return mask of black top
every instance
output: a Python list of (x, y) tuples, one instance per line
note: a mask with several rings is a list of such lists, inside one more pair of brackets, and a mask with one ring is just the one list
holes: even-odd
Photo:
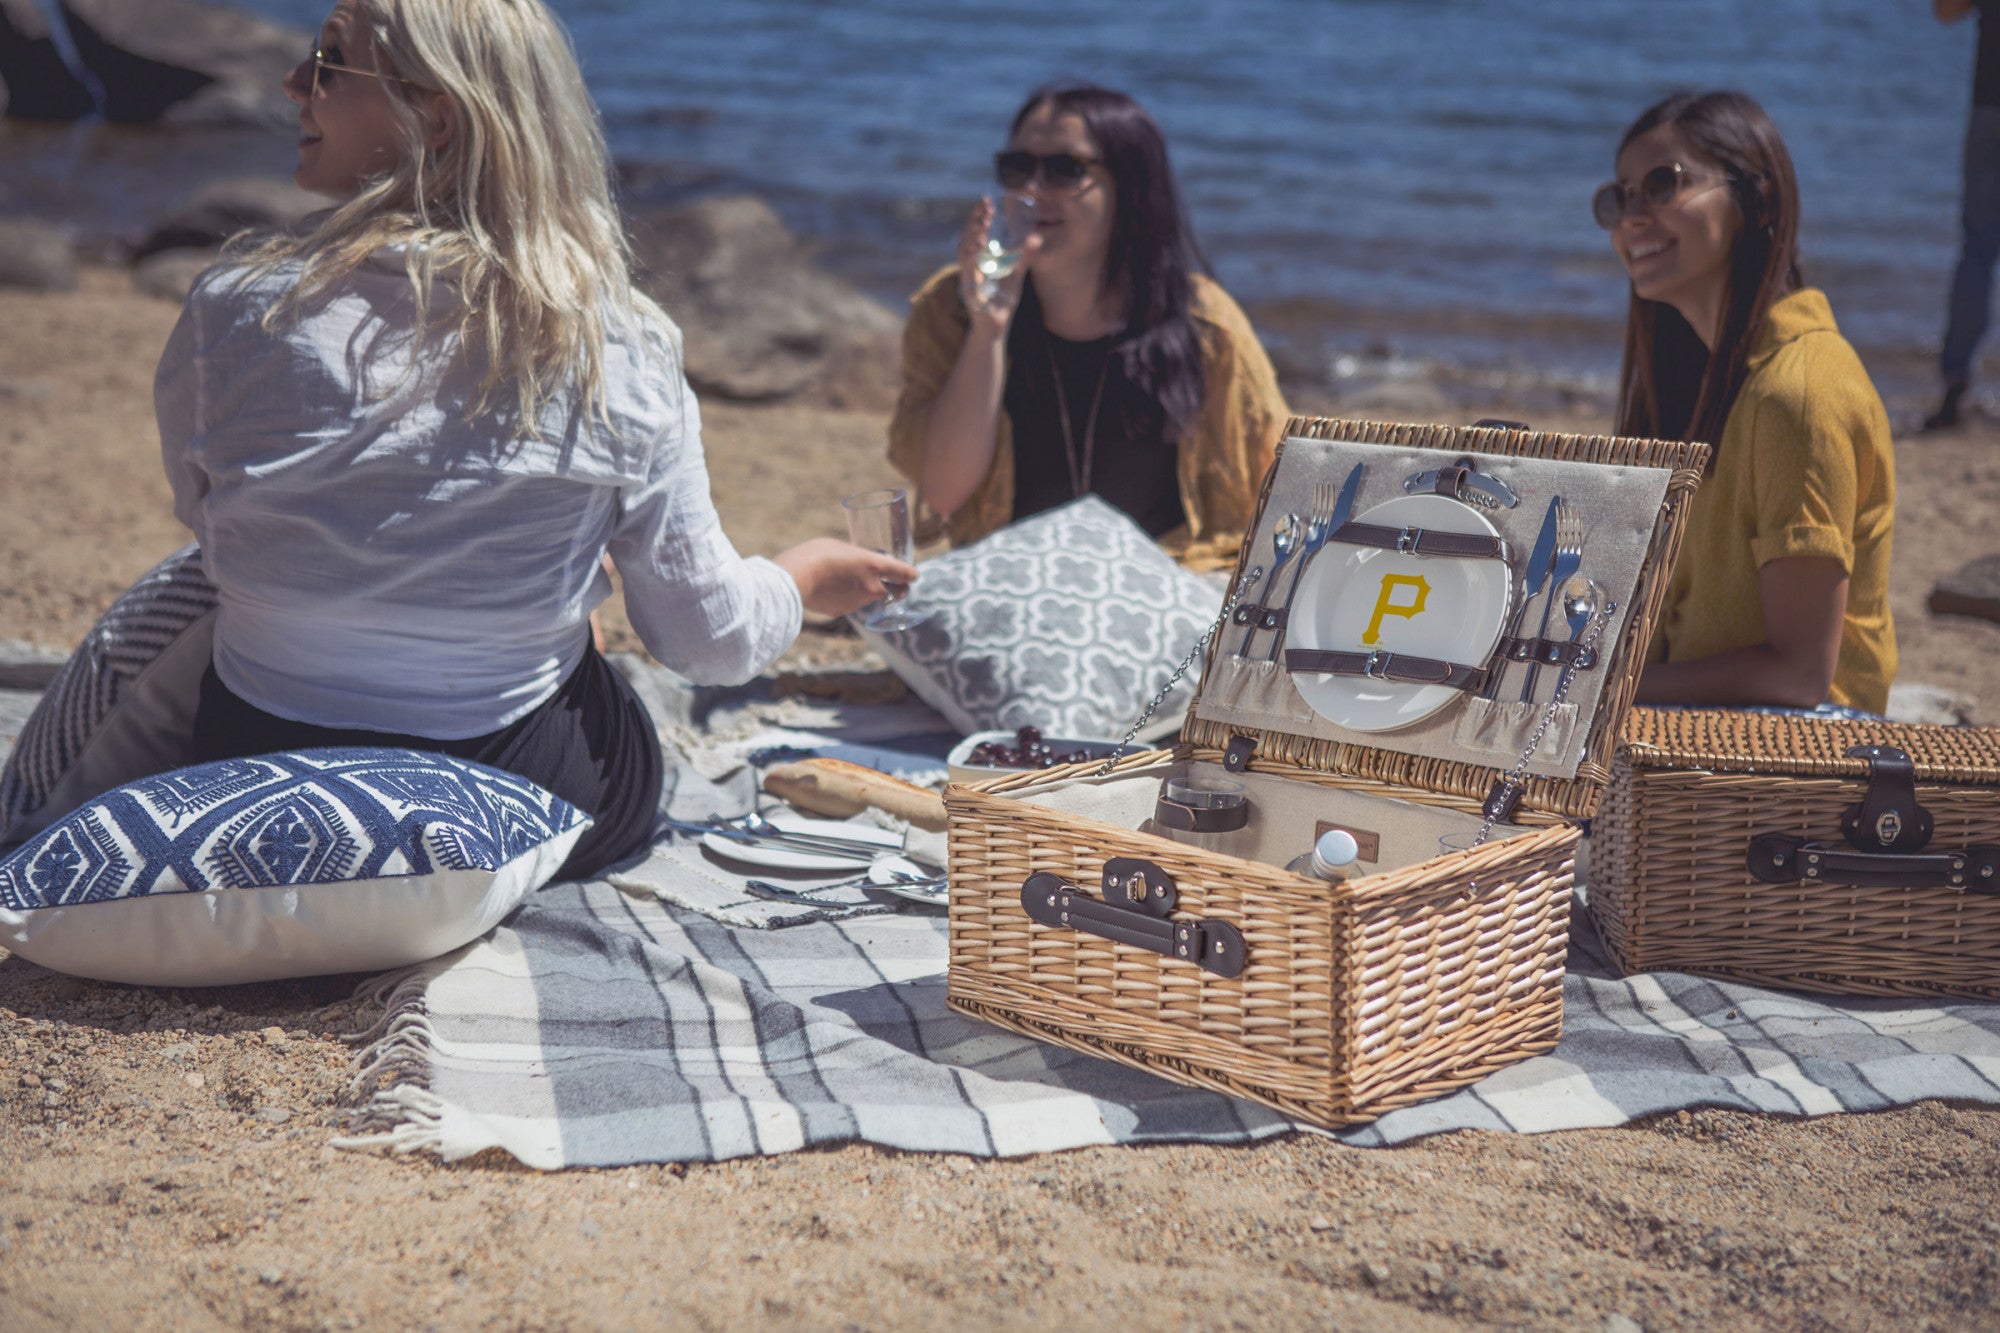
[(1977, 51), (1973, 89), (1973, 105), (1978, 106), (2000, 105), (2000, 19), (1991, 25), (1986, 21), (1988, 0), (1976, 0), (1978, 32)]
[[(1016, 465), (1014, 521), (1076, 499), (1058, 404), (1067, 403), (1070, 435), (1080, 465), (1091, 428), (1092, 403), (1102, 374), (1103, 391), (1096, 415), (1089, 490), (1132, 517), (1149, 535), (1157, 538), (1186, 522), (1176, 475), (1177, 450), (1154, 433), (1133, 434), (1125, 405), (1134, 394), (1112, 352), (1112, 337), (1076, 343), (1047, 334), (1010, 342), (1010, 362), (1002, 403), (1012, 423)], [(1062, 374), (1062, 395), (1056, 393), (1050, 355)]]

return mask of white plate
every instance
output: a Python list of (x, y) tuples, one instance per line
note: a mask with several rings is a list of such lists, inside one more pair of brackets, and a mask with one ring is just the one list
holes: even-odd
[(949, 900), (946, 885), (918, 886), (897, 882), (894, 877), (897, 873), (919, 875), (934, 879), (940, 872), (905, 857), (888, 856), (880, 858), (871, 864), (869, 875), (870, 884), (892, 894), (927, 905), (942, 906)]
[[(1501, 560), (1425, 557), (1377, 548), (1329, 542), (1315, 557), (1297, 590), (1286, 647), (1349, 652), (1387, 651), (1473, 665), (1482, 664), (1499, 641), (1512, 591), (1511, 569)], [(1297, 673), (1292, 678), (1305, 702), (1329, 721), (1355, 731), (1378, 732), (1410, 726), (1465, 696), (1449, 686), (1396, 683), (1358, 676)], [(1425, 528), (1445, 532), (1497, 536), (1494, 526), (1475, 509), (1443, 496), (1424, 494), (1393, 498), (1357, 516), (1353, 521), (1393, 528)]]
[(847, 872), (872, 861), (881, 854), (899, 851), (903, 841), (897, 834), (870, 826), (839, 821), (814, 819), (781, 812), (765, 816), (775, 825), (787, 832), (821, 834), (845, 839), (879, 843), (880, 852), (857, 851), (851, 855), (813, 852), (766, 844), (745, 842), (716, 833), (703, 834), (702, 843), (711, 852), (735, 862), (774, 870)]

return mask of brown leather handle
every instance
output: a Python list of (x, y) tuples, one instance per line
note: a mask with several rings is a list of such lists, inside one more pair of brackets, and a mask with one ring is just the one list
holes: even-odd
[(1050, 872), (1035, 872), (1023, 884), (1020, 901), (1032, 921), (1047, 927), (1072, 929), (1190, 963), (1219, 976), (1231, 978), (1241, 975), (1248, 960), (1242, 933), (1228, 922), (1212, 919), (1174, 921), (1092, 897)]
[(1746, 855), (1746, 868), (1753, 879), (1771, 884), (1822, 883), (1885, 888), (1916, 887), (1952, 888), (1969, 893), (2000, 896), (2000, 847), (1977, 847), (1930, 853), (1863, 852), (1841, 844), (1808, 840), (1781, 834), (1764, 834), (1751, 838)]

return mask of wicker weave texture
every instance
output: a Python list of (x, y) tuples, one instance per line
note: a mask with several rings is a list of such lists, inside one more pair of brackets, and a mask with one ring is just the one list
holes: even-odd
[[(1284, 872), (1011, 798), (1047, 781), (1091, 771), (1084, 765), (995, 783), (950, 787), (950, 1003), (1010, 1029), (1201, 1086), (1257, 1100), (1308, 1122), (1331, 1126), (1363, 1120), (1468, 1083), (1553, 1045), (1560, 1031), (1562, 975), (1577, 830), (1567, 826), (1543, 828), (1461, 854), (1327, 888)], [(1049, 872), (1096, 895), (1105, 861), (1117, 855), (1150, 859), (1175, 879), (1180, 896), (1174, 919), (1220, 918), (1243, 932), (1249, 962), (1234, 979), (1089, 933), (1037, 925), (1022, 910), (1019, 891), (1030, 873)], [(1139, 770), (1174, 755), (1156, 751), (1125, 762)]]
[(1856, 745), (1891, 745), (1909, 754), (1921, 779), (2000, 786), (2000, 728), (1939, 726), (1885, 722), (1808, 719), (1738, 710), (1675, 710), (1640, 708), (1629, 714), (1621, 737), (1623, 757), (1634, 766), (1810, 776), (1862, 776), (1868, 772), (1867, 760), (1845, 756)]
[[(1806, 991), (1866, 995), (1923, 994), (2000, 998), (2000, 899), (1947, 888), (1867, 888), (1837, 884), (1772, 885), (1751, 879), (1744, 864), (1751, 836), (1778, 832), (1844, 846), (1839, 819), (1865, 792), (1865, 779), (1680, 770), (1620, 764), (1593, 834), (1589, 873), (1591, 906), (1614, 955), (1626, 971), (1678, 970)], [(1919, 781), (1917, 799), (1936, 819), (1930, 849), (2000, 844), (2000, 788)], [(1821, 740), (1791, 743), (1810, 760)]]
[[(1616, 684), (1601, 698), (1585, 744), (1585, 756), (1574, 779), (1528, 777), (1521, 798), (1522, 809), (1586, 818), (1595, 811), (1609, 778), (1621, 720), (1632, 705), (1645, 649), (1664, 606), (1669, 575), (1683, 536), (1687, 506), (1699, 484), (1709, 450), (1707, 445), (1619, 437), (1302, 417), (1287, 421), (1286, 438), (1292, 437), (1673, 470), (1665, 502), (1655, 520), (1651, 559), (1634, 597), (1634, 610), (1606, 665)], [(1482, 800), (1504, 769), (1369, 746), (1256, 730), (1259, 750), (1305, 767), (1369, 778), (1398, 785)], [(1220, 749), (1245, 728), (1202, 720), (1191, 713), (1182, 734), (1191, 745)], [(1233, 576), (1240, 582), (1251, 553), (1247, 543)], [(1258, 505), (1262, 515), (1276, 471), (1273, 467)], [(1217, 656), (1205, 665), (1201, 694), (1206, 692)]]

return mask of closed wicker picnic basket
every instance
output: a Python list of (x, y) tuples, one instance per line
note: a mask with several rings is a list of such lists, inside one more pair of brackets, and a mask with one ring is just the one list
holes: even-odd
[[(1280, 479), (1296, 484), (1319, 441), (1339, 442), (1339, 468), (1380, 448), (1476, 454), (1481, 458), (1558, 460), (1655, 471), (1649, 511), (1621, 517), (1641, 528), (1632, 563), (1638, 582), (1615, 642), (1607, 638), (1600, 697), (1576, 729), (1569, 777), (1529, 776), (1524, 795), (1487, 844), (1437, 855), (1439, 831), (1474, 830), (1508, 762), (1446, 758), (1420, 738), (1398, 752), (1377, 736), (1353, 738), (1250, 725), (1215, 693), (1225, 654), (1211, 650), (1179, 746), (1128, 756), (1111, 766), (1079, 764), (949, 787), (949, 1000), (953, 1008), (1020, 1033), (1273, 1107), (1302, 1121), (1330, 1127), (1363, 1121), (1466, 1085), (1557, 1043), (1579, 817), (1590, 814), (1607, 778), (1620, 715), (1627, 708), (1705, 451), (1703, 446), (1500, 430), (1295, 419), (1261, 501), (1259, 529)], [(1285, 811), (1308, 832), (1327, 811), (1341, 827), (1380, 824), (1375, 871), (1332, 885), (1288, 872), (1272, 839), (1218, 850), (1165, 836), (1146, 822), (1163, 776), (1225, 769), (1250, 786), (1258, 810)], [(1157, 919), (1138, 926), (1173, 933), (1156, 949), (1129, 923), (1134, 912)], [(1241, 970), (1205, 965), (1205, 949)], [(1254, 557), (1248, 546), (1236, 571), (1239, 582)]]
[[(1626, 723), (1611, 786), (1591, 832), (1589, 905), (1615, 958), (1627, 972), (1671, 969), (1805, 991), (1858, 995), (1925, 994), (1985, 998), (2000, 996), (2000, 729), (1832, 720), (1733, 711), (1638, 709)], [(1908, 793), (1896, 801), (1892, 773), (1881, 754), (1908, 756)]]

